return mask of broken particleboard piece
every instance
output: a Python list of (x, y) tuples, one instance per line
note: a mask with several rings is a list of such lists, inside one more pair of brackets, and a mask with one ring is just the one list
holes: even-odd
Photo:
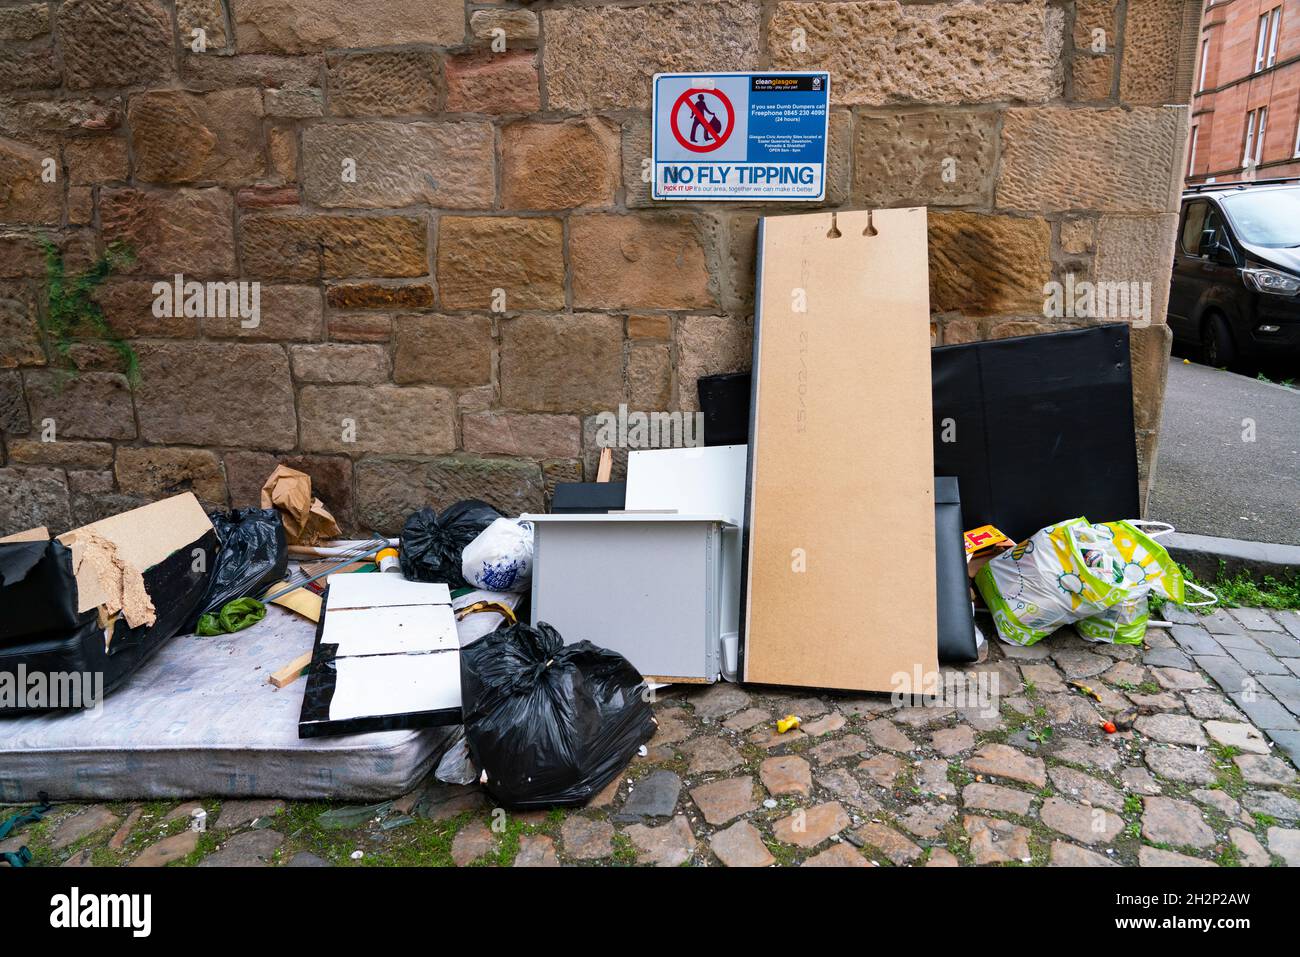
[(606, 483), (610, 481), (611, 477), (613, 461), (613, 452), (612, 448), (606, 447), (601, 449), (599, 458), (596, 478), (596, 482), (601, 483)]
[(193, 493), (187, 492), (118, 514), (60, 535), (57, 540), (70, 548), (78, 595), (78, 611), (83, 612), (97, 608), (102, 625), (120, 611), (129, 626), (152, 625), (156, 619), (156, 610), (144, 586), (143, 573), (186, 546), (192, 546), (212, 530), (212, 525)]
[(312, 659), (312, 652), (308, 651), (299, 656), (285, 666), (269, 676), (269, 683), (278, 688), (283, 688), (294, 682), (308, 670)]
[(50, 538), (48, 528), (41, 526), (33, 528), (4, 537), (0, 537), (0, 543), (18, 543), (25, 542), (46, 541)]
[[(908, 208), (762, 218), (759, 232), (758, 313), (755, 318), (753, 428), (750, 470), (743, 680), (751, 682), (875, 692), (894, 692), (897, 674), (937, 673), (936, 583), (926, 209)], [(852, 614), (844, 614), (845, 582), (852, 580)]]

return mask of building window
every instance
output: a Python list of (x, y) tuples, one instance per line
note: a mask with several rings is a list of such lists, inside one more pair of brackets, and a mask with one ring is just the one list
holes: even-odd
[(1280, 22), (1282, 9), (1280, 5), (1271, 11), (1271, 15), (1268, 50), (1266, 63), (1267, 67), (1273, 67), (1276, 62), (1279, 42)]
[(1296, 140), (1293, 155), (1295, 157), (1300, 158), (1300, 119), (1298, 119), (1297, 125)]
[(1258, 18), (1256, 54), (1254, 72), (1258, 72), (1263, 69), (1266, 58), (1269, 18), (1269, 14), (1265, 13)]
[(1196, 153), (1198, 141), (1198, 135), (1199, 125), (1193, 125), (1190, 132), (1189, 153), (1187, 176), (1194, 175)]
[(1245, 141), (1243, 155), (1242, 166), (1246, 167), (1251, 162), (1257, 167), (1262, 160), (1266, 130), (1267, 115), (1268, 107), (1261, 107), (1248, 113), (1246, 119)]
[(1209, 47), (1209, 39), (1203, 39), (1201, 47), (1201, 57), (1199, 78), (1198, 91), (1204, 91), (1206, 88), (1208, 69)]

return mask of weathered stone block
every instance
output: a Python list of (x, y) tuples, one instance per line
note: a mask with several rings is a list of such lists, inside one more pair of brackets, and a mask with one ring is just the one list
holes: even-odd
[(395, 318), (393, 380), (399, 384), (424, 383), (454, 387), (470, 387), (489, 383), (491, 379), (493, 348), (491, 319), (482, 316), (402, 315)]
[(1080, 255), (1093, 251), (1095, 247), (1095, 234), (1096, 224), (1093, 218), (1074, 218), (1061, 221), (1059, 228), (1059, 243), (1062, 251), (1067, 254)]
[(737, 213), (721, 219), (722, 232), (716, 244), (720, 247), (720, 268), (716, 271), (721, 303), (724, 310), (738, 314), (750, 311), (753, 306), (756, 273), (755, 268), (757, 252), (758, 215), (754, 213)]
[(46, 160), (52, 158), (56, 169), (58, 164), (57, 154), (13, 140), (0, 138), (0, 222), (11, 223), (50, 224), (57, 225), (61, 221), (62, 181), (47, 182), (43, 180)]
[(502, 402), (507, 407), (521, 410), (581, 413), (615, 409), (624, 396), (622, 361), (623, 322), (616, 316), (592, 314), (557, 316), (522, 316), (501, 322), (502, 342), (500, 364)]
[(136, 344), (140, 361), (141, 383), (137, 390), (137, 408), (142, 438), (153, 443), (229, 446), (270, 449), (292, 449), (297, 443), (297, 426), (288, 361), (282, 347), (268, 344), (177, 342)]
[(298, 143), (296, 130), (273, 126), (268, 132), (268, 178), (279, 183), (296, 183), (298, 179)]
[(302, 53), (329, 49), (426, 44), (437, 46), (456, 46), (465, 40), (465, 15), (462, 0), (242, 0), (231, 10), (238, 44), (242, 52)]
[(258, 324), (246, 326), (246, 320), (237, 315), (203, 318), (201, 327), (206, 338), (233, 338), (251, 340), (291, 341), (320, 340), (323, 329), (323, 314), (320, 291), (314, 286), (301, 286), (261, 285)]
[(604, 119), (592, 117), (580, 120), (558, 123), (522, 121), (511, 124), (502, 130), (502, 205), (510, 209), (557, 209), (611, 205), (619, 182), (620, 140), (618, 128)]
[(280, 207), (297, 207), (301, 201), (299, 188), (295, 185), (278, 185), (267, 183), (261, 183), (256, 185), (239, 189), (235, 194), (236, 204), (242, 209), (264, 209)]
[(229, 193), (219, 189), (183, 189), (165, 192), (120, 188), (100, 190), (100, 217), (105, 242), (121, 241), (135, 251), (135, 263), (126, 270), (153, 274), (170, 275), (179, 272), (190, 278), (202, 276), (227, 277), (235, 272), (233, 235), (233, 204)]
[(388, 343), (392, 334), (392, 319), (391, 315), (365, 314), (344, 314), (328, 317), (327, 322), (327, 338), (332, 341), (347, 342), (371, 342)]
[(690, 309), (717, 305), (709, 286), (709, 273), (698, 222), (689, 214), (665, 213), (638, 215), (590, 214), (570, 218), (570, 247), (574, 303), (578, 307)]
[(624, 188), (624, 202), (629, 207), (639, 207), (650, 206), (652, 168), (649, 164), (652, 158), (652, 147), (649, 115), (641, 115), (625, 121), (622, 126), (622, 176)]
[(832, 110), (828, 124), (828, 139), (825, 181), (825, 203), (829, 205), (839, 205), (849, 202), (854, 148), (853, 135), (853, 115), (847, 110)]
[(40, 525), (48, 526), (52, 534), (60, 534), (74, 526), (66, 483), (61, 470), (32, 468), (0, 468), (0, 536), (10, 535)]
[(266, 172), (262, 130), (263, 98), (257, 89), (247, 88), (196, 94), (175, 90), (152, 91), (132, 96), (128, 112), (137, 181), (179, 185), (207, 181), (228, 185), (238, 185), (256, 180)]
[(30, 419), (19, 372), (0, 372), (0, 434), (11, 436), (27, 434), (30, 430)]
[(1135, 309), (1131, 300), (1129, 313), (1124, 315), (1102, 315), (1097, 318), (1160, 324), (1165, 322), (1173, 261), (1178, 215), (1172, 213), (1152, 216), (1102, 216), (1099, 222), (1093, 278), (1099, 283), (1139, 283), (1144, 310)]
[[(124, 338), (146, 337), (153, 338), (194, 338), (198, 333), (199, 319), (192, 316), (173, 317), (165, 312), (161, 317), (154, 314), (154, 303), (158, 296), (154, 291), (155, 280), (111, 279), (95, 289), (91, 296), (101, 308), (106, 322), (115, 335)], [(88, 328), (85, 334), (94, 334)]]
[(94, 210), (94, 204), (93, 191), (91, 187), (83, 187), (69, 186), (66, 204), (66, 220), (69, 225), (79, 225), (88, 226), (93, 224)]
[(167, 10), (156, 0), (68, 0), (58, 8), (57, 21), (66, 85), (73, 89), (81, 89), (147, 85), (174, 75), (172, 28)]
[(449, 390), (430, 386), (399, 387), (392, 385), (360, 386), (349, 385), (327, 386), (310, 385), (301, 388), (299, 400), (303, 449), (316, 452), (436, 454), (453, 450), (456, 446), (454, 397)]
[(672, 388), (672, 357), (670, 346), (645, 344), (627, 349), (626, 361), (626, 389), (629, 408), (643, 411), (666, 410), (671, 408)]
[(315, 87), (307, 88), (292, 87), (294, 88), (268, 89), (263, 92), (262, 97), (265, 114), (269, 117), (288, 119), (300, 119), (324, 116), (324, 96), (321, 90)]
[(429, 506), (440, 510), (464, 498), (480, 498), (508, 515), (542, 511), (544, 507), (544, 487), (541, 469), (535, 462), (461, 455), (425, 460), (367, 457), (356, 464), (357, 520), (363, 527), (387, 534), (397, 534), (409, 513), (421, 507)]
[(428, 271), (426, 250), (427, 232), (423, 217), (393, 216), (377, 217), (301, 214), (295, 215), (267, 214), (242, 217), (240, 227), (241, 254), (245, 274), (256, 278), (311, 279), (322, 277), (404, 277), (425, 275)]
[(327, 83), (330, 113), (341, 116), (374, 116), (430, 113), (437, 111), (442, 85), (438, 61), (430, 50), (399, 50), (391, 51), (331, 53), (327, 58)]
[(1051, 278), (1051, 225), (1044, 220), (994, 216), (960, 212), (942, 213), (931, 211), (929, 218), (930, 307), (933, 312), (958, 312), (971, 317), (1010, 313), (1042, 315), (1045, 285)]
[(545, 10), (542, 15), (545, 36), (544, 63), (549, 108), (573, 112), (649, 106), (651, 99), (651, 76), (656, 73), (757, 69), (762, 59), (759, 49), (761, 6), (751, 0), (702, 0), (698, 2), (661, 2), (632, 7), (587, 6)]
[(627, 335), (629, 339), (658, 339), (662, 340), (671, 338), (672, 328), (671, 317), (664, 315), (630, 315), (627, 320)]
[(319, 85), (321, 56), (278, 56), (246, 53), (234, 56), (218, 56), (185, 53), (182, 61), (186, 87), (192, 90), (212, 90), (251, 86), (263, 88), (305, 88)]
[(107, 469), (112, 467), (114, 456), (114, 446), (107, 442), (79, 441), (68, 440), (45, 442), (34, 439), (14, 439), (8, 445), (10, 464), (44, 466), (71, 469)]
[(912, 203), (947, 206), (991, 204), (995, 174), (998, 116), (995, 112), (929, 111), (917, 113), (895, 113), (857, 116), (854, 144), (854, 200), (874, 206), (894, 206)]
[(1127, 104), (1187, 104), (1191, 96), (1190, 87), (1180, 88), (1179, 78), (1180, 52), (1184, 34), (1184, 0), (1146, 0), (1128, 6), (1125, 21), (1120, 79), (1120, 99)]
[(511, 51), (499, 54), (479, 51), (448, 57), (444, 62), (447, 110), (453, 112), (495, 114), (526, 114), (540, 110), (540, 91), (536, 53), (529, 51)]
[(427, 283), (348, 283), (328, 286), (325, 299), (330, 308), (355, 309), (419, 309), (432, 307), (434, 300), (433, 287)]
[(117, 451), (115, 473), (120, 491), (147, 499), (160, 499), (191, 490), (202, 502), (214, 505), (224, 505), (227, 497), (226, 484), (221, 464), (214, 452), (204, 449), (155, 447), (123, 447)]
[(50, 32), (51, 24), (49, 9), (45, 3), (30, 3), (23, 5), (0, 9), (0, 41), (21, 41), (32, 40)]
[[(327, 207), (392, 208), (423, 204), (449, 208), (491, 208), (495, 189), (493, 130), (489, 124), (474, 122), (441, 123), (379, 122), (311, 125), (303, 133), (303, 182), (306, 195), (314, 204)], [(344, 176), (349, 163), (355, 174), (355, 182)]]
[(558, 458), (574, 458), (581, 454), (581, 421), (575, 416), (540, 414), (525, 414), (506, 412), (481, 412), (463, 415), (462, 420), (463, 447), (470, 452), (511, 455), (537, 459)]
[(1059, 58), (1063, 42), (1063, 15), (1040, 0), (1012, 3), (935, 3), (922, 6), (877, 0), (841, 2), (778, 3), (767, 31), (768, 50), (775, 69), (828, 69), (832, 75), (831, 91), (834, 102), (877, 105), (896, 103), (976, 103), (1002, 101), (1042, 102), (1058, 96), (1062, 85)]
[[(437, 279), (442, 305), (447, 308), (559, 309), (564, 307), (564, 284), (563, 229), (559, 219), (543, 218), (442, 216), (439, 221)], [(503, 290), (504, 302), (500, 302), (496, 290)]]
[(1110, 100), (1113, 92), (1115, 59), (1113, 55), (1101, 56), (1076, 55), (1071, 60), (1073, 87), (1072, 99), (1077, 102), (1092, 102)]
[(226, 21), (222, 0), (176, 0), (177, 29), (183, 46), (188, 48), (199, 39), (195, 31), (202, 31), (202, 43), (204, 52), (209, 53), (224, 50), (228, 47), (230, 39), (226, 29)]
[(126, 139), (115, 136), (98, 136), (69, 140), (64, 146), (64, 163), (68, 169), (69, 183), (75, 186), (84, 186), (126, 181), (128, 175), (128, 155)]
[(53, 133), (71, 133), (114, 130), (121, 122), (123, 104), (120, 96), (107, 96), (103, 98), (81, 98), (58, 100), (17, 100), (10, 98), (0, 98), (0, 131), (23, 138), (33, 138), (36, 134)]
[(44, 90), (56, 88), (60, 85), (61, 76), (53, 45), (48, 42), (39, 45), (20, 47), (11, 43), (0, 49), (0, 89), (11, 91)]
[(289, 352), (294, 376), (299, 382), (330, 384), (344, 384), (351, 383), (372, 384), (385, 381), (389, 378), (389, 362), (387, 350), (381, 345), (329, 343), (292, 346)]
[(1095, 54), (1103, 54), (1111, 52), (1116, 44), (1116, 0), (1076, 0), (1073, 33), (1073, 41), (1077, 51)]
[(752, 320), (723, 315), (689, 315), (677, 321), (676, 328), (678, 400), (681, 409), (691, 411), (699, 410), (697, 380), (704, 375), (749, 371), (752, 363)]
[(47, 420), (53, 420), (55, 438), (112, 439), (127, 439), (135, 437), (136, 429), (130, 390), (125, 376), (112, 373), (91, 372), (70, 376), (66, 371), (43, 369), (25, 372), (24, 381), (33, 424), (44, 433)]
[(1172, 107), (1123, 109), (1046, 107), (1008, 110), (1004, 118), (1000, 172), (996, 190), (997, 207), (1029, 211), (1088, 209), (1119, 212), (1161, 212), (1176, 209), (1177, 169), (1182, 154), (1186, 109)]
[(480, 9), (472, 12), (470, 16), (470, 28), (472, 36), (477, 40), (489, 42), (499, 37), (508, 41), (521, 40), (537, 40), (539, 36), (539, 23), (537, 14), (529, 10), (513, 9)]
[(1172, 333), (1168, 326), (1162, 324), (1130, 328), (1130, 341), (1135, 427), (1139, 433), (1158, 433), (1161, 422), (1162, 404), (1168, 372), (1168, 363), (1172, 341)]
[(27, 283), (15, 282), (0, 282), (0, 368), (14, 368), (20, 366), (45, 365), (46, 359), (40, 336), (35, 289)]

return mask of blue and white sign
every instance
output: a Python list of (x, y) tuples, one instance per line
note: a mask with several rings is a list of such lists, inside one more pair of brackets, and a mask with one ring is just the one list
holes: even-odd
[(654, 76), (652, 154), (654, 200), (818, 201), (824, 197), (829, 115), (829, 73), (786, 73), (658, 74)]

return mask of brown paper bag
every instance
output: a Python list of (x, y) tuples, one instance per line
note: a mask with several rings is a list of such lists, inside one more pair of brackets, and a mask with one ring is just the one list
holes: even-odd
[(261, 508), (276, 508), (280, 512), (289, 544), (311, 545), (339, 537), (341, 533), (336, 521), (321, 500), (312, 496), (310, 476), (280, 464), (266, 480), (261, 491)]

